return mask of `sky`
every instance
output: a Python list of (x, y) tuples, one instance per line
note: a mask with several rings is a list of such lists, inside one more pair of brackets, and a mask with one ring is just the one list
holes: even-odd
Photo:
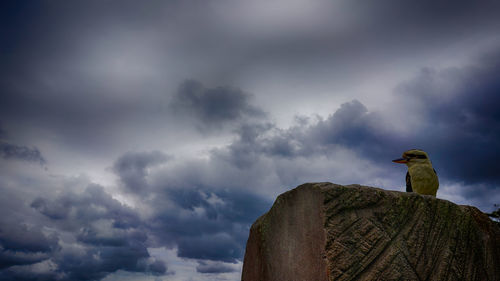
[(441, 184), (436, 197), (491, 212), (500, 201), (498, 153), (500, 142), (500, 2), (493, 0), (468, 1), (346, 0), (278, 0), (62, 1), (4, 1), (0, 5), (0, 213), (0, 280), (131, 280), (172, 281), (239, 280), (250, 225), (270, 208), (276, 196), (303, 183), (328, 181), (340, 184), (360, 184), (404, 192), (406, 167), (391, 162), (408, 149), (419, 148), (428, 152)]

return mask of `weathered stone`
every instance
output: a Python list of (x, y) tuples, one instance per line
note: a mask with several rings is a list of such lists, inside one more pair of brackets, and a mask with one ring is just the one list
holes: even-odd
[(279, 196), (271, 209), (253, 224), (247, 244), (242, 276), (242, 281), (279, 281), (370, 280), (500, 280), (500, 228), (475, 207), (462, 206), (430, 196), (385, 190), (357, 185), (344, 186), (328, 183), (315, 183), (302, 185)]

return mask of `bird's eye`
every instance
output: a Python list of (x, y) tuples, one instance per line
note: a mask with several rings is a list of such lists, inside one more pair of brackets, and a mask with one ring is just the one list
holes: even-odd
[(413, 158), (415, 157), (415, 154), (406, 154), (406, 157)]
[(426, 159), (428, 158), (424, 155), (417, 155), (416, 157), (420, 159)]

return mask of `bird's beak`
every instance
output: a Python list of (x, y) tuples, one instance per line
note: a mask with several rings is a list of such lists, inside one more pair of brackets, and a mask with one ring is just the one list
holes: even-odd
[(409, 161), (405, 158), (398, 158), (400, 159), (391, 160), (396, 163), (400, 163), (403, 164), (408, 162)]

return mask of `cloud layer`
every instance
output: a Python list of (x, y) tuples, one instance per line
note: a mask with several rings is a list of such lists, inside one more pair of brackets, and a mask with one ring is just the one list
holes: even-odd
[(500, 144), (500, 57), (499, 48), (500, 5), (493, 1), (383, 1), (361, 4), (351, 0), (237, 1), (149, 1), (140, 5), (129, 0), (37, 3), (1, 2), (0, 16), (0, 80), (0, 193), (0, 245), (0, 280), (116, 280), (127, 277), (136, 280), (238, 280), (250, 224), (270, 207), (276, 195), (307, 181), (331, 181), (342, 184), (356, 183), (403, 191), (405, 168), (390, 162), (408, 148), (419, 148), (428, 152), (441, 181), (438, 197), (479, 207), (485, 211), (500, 201), (496, 157)]

